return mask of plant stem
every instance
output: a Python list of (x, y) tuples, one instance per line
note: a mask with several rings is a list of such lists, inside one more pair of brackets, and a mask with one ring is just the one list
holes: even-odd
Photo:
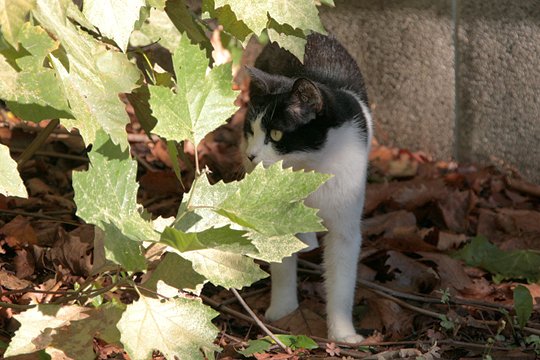
[(17, 160), (19, 168), (34, 155), (35, 152), (42, 146), (49, 136), (60, 123), (59, 119), (52, 119), (47, 125), (36, 137), (32, 142), (23, 152)]
[(244, 308), (250, 315), (259, 327), (272, 339), (285, 351), (289, 354), (292, 354), (292, 351), (279, 340), (266, 326), (256, 315), (251, 309), (240, 295), (236, 289), (232, 288), (230, 289)]

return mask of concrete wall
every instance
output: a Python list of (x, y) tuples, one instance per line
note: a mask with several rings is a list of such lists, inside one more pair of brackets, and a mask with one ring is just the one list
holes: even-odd
[(461, 0), (458, 7), (458, 64), (457, 68), (458, 80), (458, 157), (466, 162), (471, 160), (494, 163), (502, 163), (520, 169), (522, 174), (540, 183), (540, 2), (536, 0)]
[(365, 76), (376, 122), (376, 137), (383, 142), (411, 149), (425, 150), (439, 159), (449, 159), (458, 157), (458, 161), (494, 162), (517, 168), (529, 179), (540, 183), (540, 3), (536, 0), (391, 0), (336, 0), (336, 8), (321, 8), (321, 16), (327, 29), (338, 37), (358, 61)]

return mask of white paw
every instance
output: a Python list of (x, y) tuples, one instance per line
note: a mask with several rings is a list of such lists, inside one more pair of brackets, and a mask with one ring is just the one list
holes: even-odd
[(282, 318), (291, 313), (298, 308), (298, 304), (296, 303), (286, 304), (280, 303), (282, 304), (276, 305), (278, 306), (272, 305), (266, 310), (265, 315), (266, 320), (270, 321), (271, 322), (276, 321)]
[(364, 337), (358, 334), (352, 334), (335, 340), (342, 342), (353, 344), (357, 344), (363, 341), (364, 339)]
[(341, 331), (336, 331), (337, 329), (332, 330), (331, 328), (329, 331), (329, 335), (328, 333), (330, 339), (336, 341), (348, 343), (355, 344), (359, 343), (364, 340), (364, 337), (358, 334), (357, 335), (353, 328), (352, 327), (348, 329), (341, 329)]

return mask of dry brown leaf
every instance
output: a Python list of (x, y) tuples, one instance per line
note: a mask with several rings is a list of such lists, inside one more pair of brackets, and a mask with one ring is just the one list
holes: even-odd
[(399, 252), (393, 251), (387, 251), (388, 258), (385, 263), (389, 267), (388, 271), (393, 274), (394, 278), (395, 279), (384, 284), (388, 287), (404, 291), (411, 292), (429, 293), (439, 285), (439, 279), (436, 273), (429, 267), (416, 260), (409, 257)]
[(64, 209), (67, 211), (71, 212), (75, 212), (76, 208), (76, 206), (73, 199), (58, 195), (51, 195), (47, 194), (43, 196), (43, 199), (50, 203), (56, 208)]
[(464, 234), (457, 234), (451, 233), (444, 231), (440, 231), (438, 234), (437, 249), (443, 251), (457, 248), (465, 242), (467, 241), (468, 237)]
[(391, 300), (386, 299), (382, 299), (379, 297), (375, 297), (367, 300), (369, 308), (378, 314), (379, 319), (382, 321), (383, 326), (386, 331), (384, 333), (392, 339), (397, 339), (412, 333), (413, 327), (413, 320), (414, 314), (410, 311), (403, 308)]
[(80, 275), (87, 276), (90, 272), (92, 268), (91, 262), (92, 260), (92, 251), (94, 238), (93, 233), (93, 227), (89, 225), (84, 225), (69, 233), (60, 228), (57, 239), (52, 249), (44, 255), (48, 260), (54, 264), (55, 268), (60, 267), (69, 269), (73, 275)]
[(325, 319), (320, 315), (309, 309), (301, 303), (298, 309), (297, 309), (292, 313), (279, 320), (272, 323), (274, 325), (280, 328), (288, 330), (295, 334), (303, 334), (309, 336), (326, 337), (327, 334), (326, 323)]
[(182, 186), (176, 175), (173, 171), (148, 171), (140, 178), (139, 183), (141, 189), (154, 195), (169, 194), (179, 194), (183, 192)]
[(5, 225), (0, 229), (0, 234), (3, 234), (8, 245), (13, 248), (20, 248), (29, 245), (33, 245), (37, 244), (37, 237), (35, 232), (28, 218), (18, 215), (11, 221)]
[(5, 271), (6, 270), (0, 269), (0, 286), (7, 289), (12, 290), (20, 290), (31, 287), (32, 283), (28, 281), (20, 279), (16, 276)]
[(24, 279), (29, 277), (33, 275), (35, 271), (35, 260), (33, 254), (25, 249), (16, 249), (16, 255), (13, 261), (13, 264), (16, 272), (16, 276), (20, 279)]
[(451, 193), (444, 199), (438, 203), (439, 208), (441, 212), (446, 225), (449, 230), (455, 233), (465, 233), (468, 227), (468, 217), (470, 206), (470, 197), (468, 191), (455, 191)]
[(51, 187), (44, 182), (39, 178), (35, 177), (30, 179), (29, 179), (25, 182), (30, 196), (36, 196), (48, 194), (54, 194), (55, 192)]
[(405, 237), (416, 233), (416, 218), (413, 213), (404, 210), (400, 210), (376, 216), (367, 219), (363, 221), (363, 232), (365, 236), (382, 235), (387, 238), (396, 237)]
[(448, 196), (448, 190), (443, 180), (439, 178), (440, 179), (428, 180), (417, 179), (402, 183), (402, 188), (396, 191), (392, 196), (392, 200), (401, 208), (408, 210), (413, 210), (435, 200), (442, 200)]
[(437, 267), (437, 272), (441, 282), (440, 287), (443, 289), (452, 288), (460, 291), (467, 287), (471, 287), (473, 284), (471, 280), (464, 270), (461, 262), (452, 258), (445, 254), (426, 252), (420, 252), (417, 254), (421, 255), (423, 260), (429, 260), (434, 262)]

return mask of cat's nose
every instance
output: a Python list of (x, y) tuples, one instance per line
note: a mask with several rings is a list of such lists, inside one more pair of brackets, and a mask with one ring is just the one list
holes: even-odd
[(252, 154), (251, 154), (247, 156), (250, 161), (253, 162), (253, 160), (254, 160), (256, 156)]

